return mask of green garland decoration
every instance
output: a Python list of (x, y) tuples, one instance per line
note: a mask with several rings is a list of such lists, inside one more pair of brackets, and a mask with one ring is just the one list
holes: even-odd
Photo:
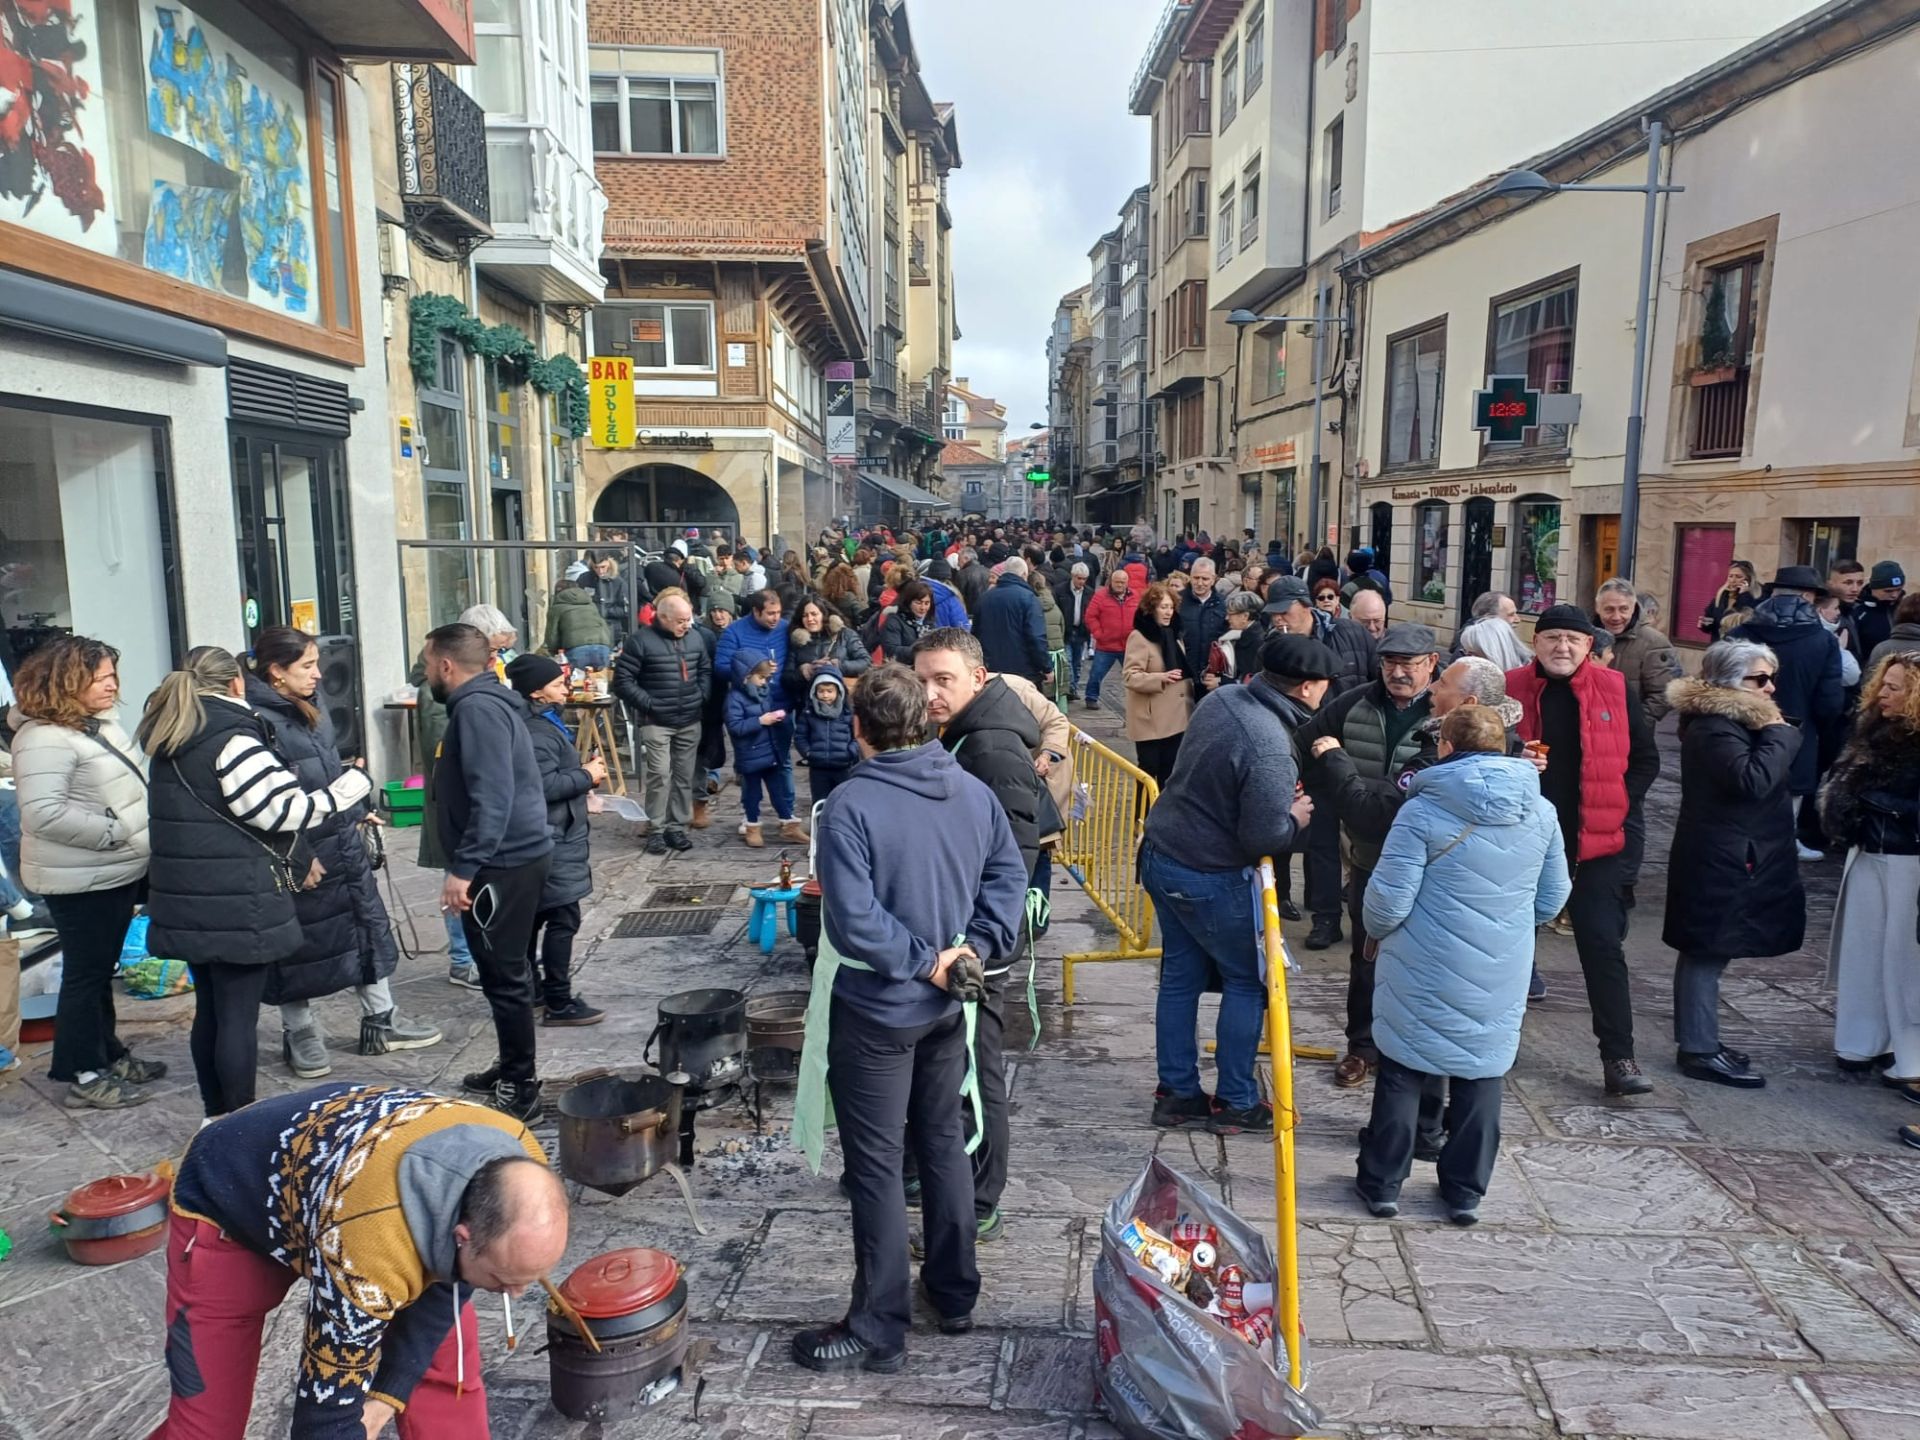
[(486, 326), (457, 297), (431, 293), (414, 296), (409, 303), (409, 364), (417, 384), (430, 387), (438, 381), (439, 335), (446, 334), (470, 354), (502, 367), (516, 383), (530, 383), (539, 394), (558, 396), (561, 417), (574, 439), (586, 434), (589, 422), (586, 376), (577, 363), (565, 353), (542, 358), (524, 332), (511, 325)]

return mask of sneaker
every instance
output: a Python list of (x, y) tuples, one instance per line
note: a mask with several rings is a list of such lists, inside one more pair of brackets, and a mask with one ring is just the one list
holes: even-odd
[(665, 836), (665, 842), (668, 848), (677, 852), (683, 852), (690, 851), (693, 847), (691, 840), (683, 831), (668, 831)]
[(477, 991), (483, 988), (477, 965), (454, 962), (449, 965), (447, 979), (450, 984)]
[(1617, 1096), (1631, 1096), (1649, 1094), (1653, 1088), (1652, 1083), (1633, 1059), (1619, 1059), (1603, 1063), (1605, 1093)]
[(320, 1079), (332, 1072), (325, 1042), (315, 1026), (309, 1025), (297, 1030), (283, 1028), (283, 1061), (296, 1076), (303, 1079)]
[(169, 1071), (165, 1062), (140, 1059), (129, 1052), (114, 1062), (109, 1071), (115, 1078), (131, 1084), (148, 1084), (163, 1078)]
[(651, 856), (666, 856), (669, 852), (669, 845), (663, 833), (656, 833), (649, 840), (645, 848), (645, 853)]
[(920, 1209), (923, 1191), (922, 1181), (916, 1174), (903, 1180), (903, 1198), (908, 1209)]
[(556, 1007), (548, 1006), (541, 1023), (545, 1027), (582, 1027), (601, 1023), (606, 1017), (606, 1012), (590, 1005), (576, 995), (564, 1005)]
[(1545, 927), (1553, 934), (1565, 938), (1571, 938), (1574, 934), (1573, 925), (1567, 912), (1564, 910)]
[(98, 1072), (93, 1080), (83, 1083), (76, 1079), (68, 1085), (63, 1101), (65, 1108), (76, 1110), (88, 1109), (113, 1110), (129, 1108), (146, 1102), (150, 1097), (149, 1093), (114, 1076), (109, 1072)]
[(47, 908), (42, 904), (33, 904), (25, 917), (9, 919), (5, 932), (19, 941), (56, 933), (56, 927)]
[(1765, 1077), (1752, 1071), (1745, 1057), (1736, 1058), (1736, 1053), (1723, 1048), (1713, 1053), (1677, 1052), (1677, 1066), (1682, 1076), (1735, 1088), (1756, 1089), (1765, 1087)]
[(1478, 1224), (1480, 1216), (1477, 1204), (1469, 1206), (1457, 1206), (1447, 1203), (1445, 1207), (1448, 1220), (1457, 1227), (1468, 1228)]
[(1244, 1133), (1260, 1135), (1273, 1135), (1274, 1119), (1272, 1106), (1263, 1100), (1244, 1110), (1236, 1110), (1217, 1102), (1207, 1125), (1209, 1132), (1218, 1135), (1232, 1135)]
[(491, 1095), (500, 1081), (500, 1067), (497, 1062), (483, 1070), (464, 1075), (460, 1083), (462, 1089), (471, 1093)]
[(799, 1332), (791, 1341), (791, 1352), (795, 1363), (820, 1373), (861, 1369), (882, 1374), (898, 1373), (905, 1365), (906, 1351), (904, 1346), (891, 1352), (884, 1352), (853, 1335), (843, 1322), (826, 1328)]
[(1372, 1216), (1379, 1219), (1389, 1219), (1397, 1217), (1400, 1210), (1396, 1200), (1376, 1200), (1368, 1196), (1356, 1181), (1355, 1193)]
[(524, 1124), (530, 1124), (541, 1115), (543, 1108), (540, 1081), (535, 1081), (517, 1083), (500, 1079), (494, 1086), (488, 1103), (492, 1108), (519, 1120)]
[(1298, 922), (1304, 917), (1296, 904), (1290, 899), (1282, 899), (1278, 905), (1278, 911), (1282, 919), (1291, 922)]
[(1897, 1131), (1897, 1138), (1904, 1144), (1911, 1148), (1920, 1149), (1920, 1125), (1910, 1125), (1900, 1126)]
[(0, 1046), (0, 1075), (20, 1068), (22, 1063), (19, 1057), (11, 1050), (4, 1046)]
[(407, 1020), (394, 1008), (376, 1015), (364, 1016), (361, 1023), (358, 1052), (362, 1056), (378, 1055), (392, 1051), (428, 1048), (439, 1043), (443, 1039), (440, 1029), (426, 1024)]
[(1796, 841), (1796, 851), (1798, 859), (1802, 862), (1814, 862), (1826, 859), (1824, 851), (1813, 849), (1800, 842)]
[(1416, 1139), (1413, 1155), (1414, 1160), (1427, 1163), (1437, 1163), (1442, 1152), (1444, 1141), (1432, 1141)]
[(1203, 1124), (1211, 1118), (1214, 1106), (1213, 1098), (1204, 1093), (1196, 1096), (1183, 1096), (1157, 1093), (1150, 1122), (1157, 1128), (1172, 1129), (1191, 1123)]
[(1329, 949), (1343, 938), (1342, 928), (1337, 920), (1331, 922), (1316, 919), (1304, 943), (1307, 949), (1317, 951)]
[(1528, 1003), (1536, 1003), (1544, 999), (1548, 992), (1548, 987), (1545, 978), (1535, 965), (1532, 971), (1527, 994)]

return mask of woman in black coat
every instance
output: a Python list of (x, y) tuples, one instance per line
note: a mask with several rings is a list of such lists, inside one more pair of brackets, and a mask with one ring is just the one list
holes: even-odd
[[(300, 950), (274, 967), (265, 998), (281, 1007), (284, 1061), (299, 1078), (314, 1079), (331, 1073), (327, 1049), (309, 1001), (353, 987), (363, 1015), (357, 1049), (362, 1056), (432, 1046), (443, 1038), (438, 1028), (408, 1020), (398, 1013), (388, 982), (399, 960), (391, 925), (378, 889), (363, 828), (379, 823), (363, 803), (307, 832), (307, 839), (324, 872), (318, 886), (294, 895), (302, 936)], [(345, 772), (328, 716), (311, 702), (320, 678), (317, 646), (311, 636), (290, 627), (274, 626), (259, 632), (246, 677), (246, 700), (266, 723), (273, 749), (305, 790), (322, 790)]]
[(1744, 1054), (1721, 1046), (1718, 1025), (1719, 980), (1731, 957), (1778, 956), (1801, 948), (1805, 931), (1805, 901), (1797, 856), (1791, 773), (1801, 745), (1801, 731), (1785, 720), (1771, 696), (1778, 660), (1769, 648), (1749, 641), (1725, 641), (1708, 648), (1699, 677), (1673, 680), (1667, 694), (1680, 720), (1682, 801), (1670, 855), (1663, 942), (1678, 952), (1674, 984), (1674, 1022), (1680, 1072), (1688, 1077), (1746, 1089), (1765, 1085)]
[(529, 703), (529, 733), (542, 782), (553, 849), (529, 941), (528, 966), (541, 982), (545, 1026), (585, 1026), (601, 1022), (606, 1014), (573, 993), (571, 981), (573, 943), (582, 923), (581, 901), (592, 892), (587, 795), (606, 778), (605, 762), (597, 755), (583, 764), (574, 738), (559, 710), (567, 697), (566, 673), (548, 657), (528, 654), (517, 657), (506, 666), (508, 681)]
[(793, 613), (787, 657), (782, 677), (783, 686), (796, 705), (807, 702), (815, 669), (824, 664), (834, 665), (847, 679), (855, 679), (871, 668), (871, 657), (857, 630), (843, 619), (842, 614), (815, 595), (805, 596)]

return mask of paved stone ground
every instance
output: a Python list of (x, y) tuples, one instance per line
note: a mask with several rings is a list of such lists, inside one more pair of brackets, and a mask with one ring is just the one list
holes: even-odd
[[(1542, 939), (1551, 996), (1533, 1011), (1509, 1090), (1504, 1151), (1480, 1229), (1460, 1233), (1442, 1222), (1419, 1166), (1400, 1222), (1371, 1222), (1351, 1196), (1352, 1152), (1367, 1093), (1334, 1091), (1324, 1065), (1302, 1065), (1298, 1143), (1311, 1392), (1332, 1433), (1447, 1437), (1626, 1436), (1682, 1440), (1762, 1433), (1774, 1440), (1903, 1440), (1920, 1434), (1920, 1162), (1891, 1138), (1912, 1110), (1884, 1088), (1843, 1082), (1832, 1070), (1823, 953), (1837, 863), (1809, 868), (1816, 895), (1807, 953), (1735, 965), (1727, 980), (1727, 1036), (1773, 1078), (1764, 1093), (1731, 1092), (1679, 1079), (1669, 1048), (1670, 953), (1657, 943), (1665, 866), (1647, 868), (1631, 950), (1644, 1059), (1659, 1088), (1637, 1103), (1605, 1100), (1571, 942)], [(785, 1104), (775, 1103), (765, 1138), (738, 1107), (703, 1120), (696, 1182), (712, 1235), (700, 1240), (664, 1176), (621, 1199), (581, 1196), (568, 1264), (618, 1244), (658, 1244), (688, 1263), (705, 1386), (636, 1419), (572, 1428), (550, 1409), (538, 1346), (506, 1354), (497, 1302), (483, 1311), (496, 1436), (611, 1439), (1072, 1440), (1110, 1435), (1091, 1398), (1091, 1275), (1100, 1209), (1155, 1149), (1255, 1218), (1274, 1213), (1270, 1148), (1253, 1140), (1159, 1135), (1150, 1128), (1153, 972), (1143, 965), (1083, 970), (1082, 1004), (1062, 1014), (1057, 955), (1096, 947), (1100, 929), (1079, 892), (1062, 880), (1041, 971), (1044, 1035), (1013, 1063), (1014, 1149), (1006, 1240), (983, 1251), (982, 1330), (956, 1340), (919, 1327), (909, 1368), (897, 1377), (817, 1378), (786, 1358), (792, 1328), (840, 1313), (850, 1280), (846, 1210), (829, 1179), (814, 1179), (784, 1142)], [(186, 1002), (120, 1003), (124, 1026), (139, 1049), (174, 1064), (154, 1103), (121, 1115), (66, 1113), (46, 1078), (46, 1046), (0, 1088), (0, 1221), (16, 1245), (0, 1272), (0, 1440), (142, 1437), (163, 1411), (160, 1256), (101, 1271), (69, 1265), (42, 1216), (73, 1184), (178, 1154), (198, 1119), (185, 1043)], [(612, 1013), (600, 1028), (541, 1032), (544, 1074), (561, 1078), (595, 1065), (636, 1065), (659, 997), (700, 984), (770, 989), (805, 983), (797, 945), (763, 956), (744, 940), (744, 892), (709, 936), (659, 941), (611, 939), (613, 925), (657, 884), (767, 880), (777, 852), (750, 857), (732, 838), (733, 790), (691, 855), (650, 861), (619, 824), (596, 831), (597, 892), (582, 937), (582, 992)], [(338, 1075), (448, 1085), (493, 1054), (481, 997), (445, 984), (433, 877), (400, 863), (394, 880), (419, 933), (401, 973), (402, 1004), (448, 1028), (442, 1047), (362, 1061), (351, 999), (324, 1007)], [(1338, 1043), (1345, 952), (1308, 956), (1293, 988), (1300, 1038)], [(297, 1295), (271, 1321), (251, 1436), (285, 1435), (284, 1394), (302, 1320)], [(1664, 857), (1677, 790), (1668, 778), (1654, 794), (1654, 855)], [(265, 1087), (292, 1088), (277, 1060), (277, 1026), (261, 1026)]]

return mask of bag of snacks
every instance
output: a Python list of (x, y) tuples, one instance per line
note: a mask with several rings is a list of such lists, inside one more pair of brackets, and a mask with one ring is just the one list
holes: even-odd
[(1096, 1385), (1111, 1420), (1129, 1440), (1272, 1440), (1310, 1434), (1321, 1418), (1304, 1396), (1290, 1386), (1274, 1310), (1276, 1263), (1264, 1234), (1155, 1157), (1135, 1183), (1111, 1202), (1103, 1219), (1101, 1253), (1095, 1269)]

